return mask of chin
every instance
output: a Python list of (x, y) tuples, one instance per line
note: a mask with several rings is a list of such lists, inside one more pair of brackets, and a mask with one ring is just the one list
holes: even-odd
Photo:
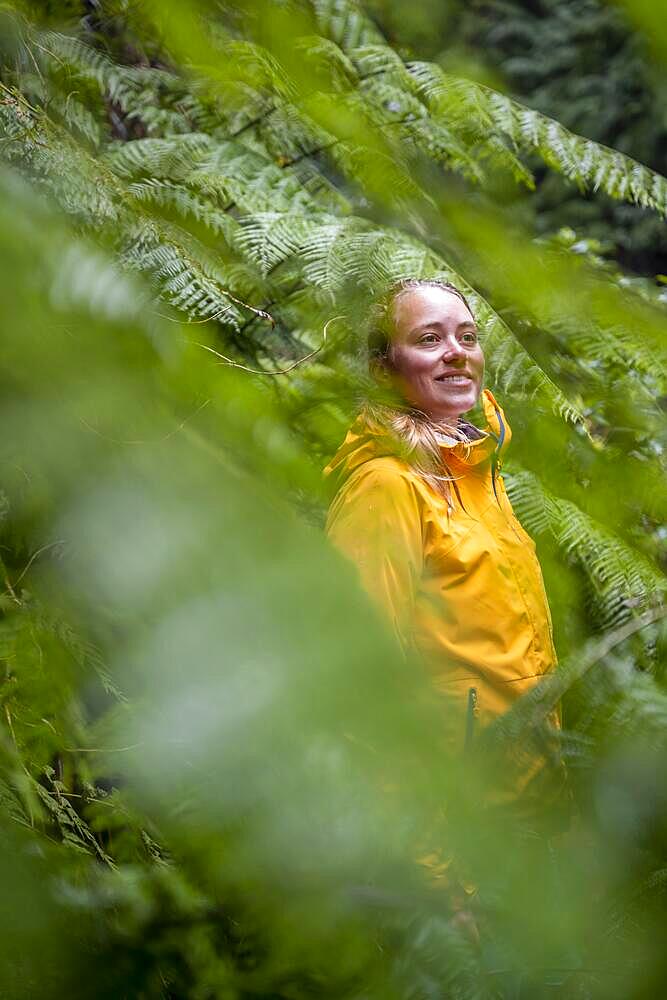
[(451, 405), (443, 405), (442, 400), (430, 407), (430, 414), (436, 419), (451, 420), (463, 415), (471, 410), (475, 407), (477, 401), (477, 397), (459, 401), (452, 401)]

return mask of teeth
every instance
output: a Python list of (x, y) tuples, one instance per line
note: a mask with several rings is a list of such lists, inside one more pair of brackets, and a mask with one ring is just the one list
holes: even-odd
[(460, 375), (447, 375), (449, 376), (440, 377), (438, 380), (440, 381), (453, 383), (458, 384), (467, 384), (470, 380), (468, 376)]

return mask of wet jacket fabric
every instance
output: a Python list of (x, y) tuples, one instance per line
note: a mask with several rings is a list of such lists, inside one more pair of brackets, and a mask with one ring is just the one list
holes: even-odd
[[(401, 459), (385, 431), (362, 411), (349, 430), (343, 443), (325, 471), (334, 495), (325, 527), (332, 542), (357, 566), (362, 584), (388, 619), (403, 647), (419, 655), (439, 692), (452, 697), (462, 710), (452, 738), (463, 746), (471, 738), (471, 727), (485, 724), (507, 710), (556, 664), (550, 613), (534, 543), (512, 511), (500, 471), (511, 434), (505, 415), (489, 390), (483, 390), (482, 402), (487, 423), (482, 436), (468, 445), (452, 442), (440, 445), (454, 481), (450, 505)], [(549, 720), (559, 725), (557, 710)]]

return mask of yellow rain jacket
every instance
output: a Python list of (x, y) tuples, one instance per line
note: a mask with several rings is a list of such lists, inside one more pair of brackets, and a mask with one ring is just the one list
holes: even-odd
[[(327, 518), (327, 533), (335, 545), (357, 565), (363, 586), (388, 617), (403, 647), (416, 652), (430, 671), (436, 690), (453, 697), (463, 710), (454, 722), (453, 740), (463, 749), (475, 730), (507, 710), (556, 664), (551, 618), (534, 543), (515, 517), (499, 471), (500, 461), (512, 435), (504, 415), (489, 389), (481, 396), (487, 423), (486, 435), (468, 445), (458, 443), (441, 446), (452, 475), (457, 477), (452, 494), (453, 508), (402, 460), (381, 428), (373, 424), (363, 411), (352, 425), (340, 449), (324, 471), (336, 493)], [(559, 726), (558, 711), (549, 720)]]

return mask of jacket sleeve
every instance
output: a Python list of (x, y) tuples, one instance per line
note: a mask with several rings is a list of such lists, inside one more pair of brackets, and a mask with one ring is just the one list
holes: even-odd
[(412, 620), (415, 601), (423, 566), (422, 520), (419, 499), (411, 482), (398, 468), (371, 466), (352, 475), (334, 499), (327, 520), (326, 530), (333, 544), (357, 566), (362, 585), (390, 623), (401, 645), (405, 650), (411, 643)]

